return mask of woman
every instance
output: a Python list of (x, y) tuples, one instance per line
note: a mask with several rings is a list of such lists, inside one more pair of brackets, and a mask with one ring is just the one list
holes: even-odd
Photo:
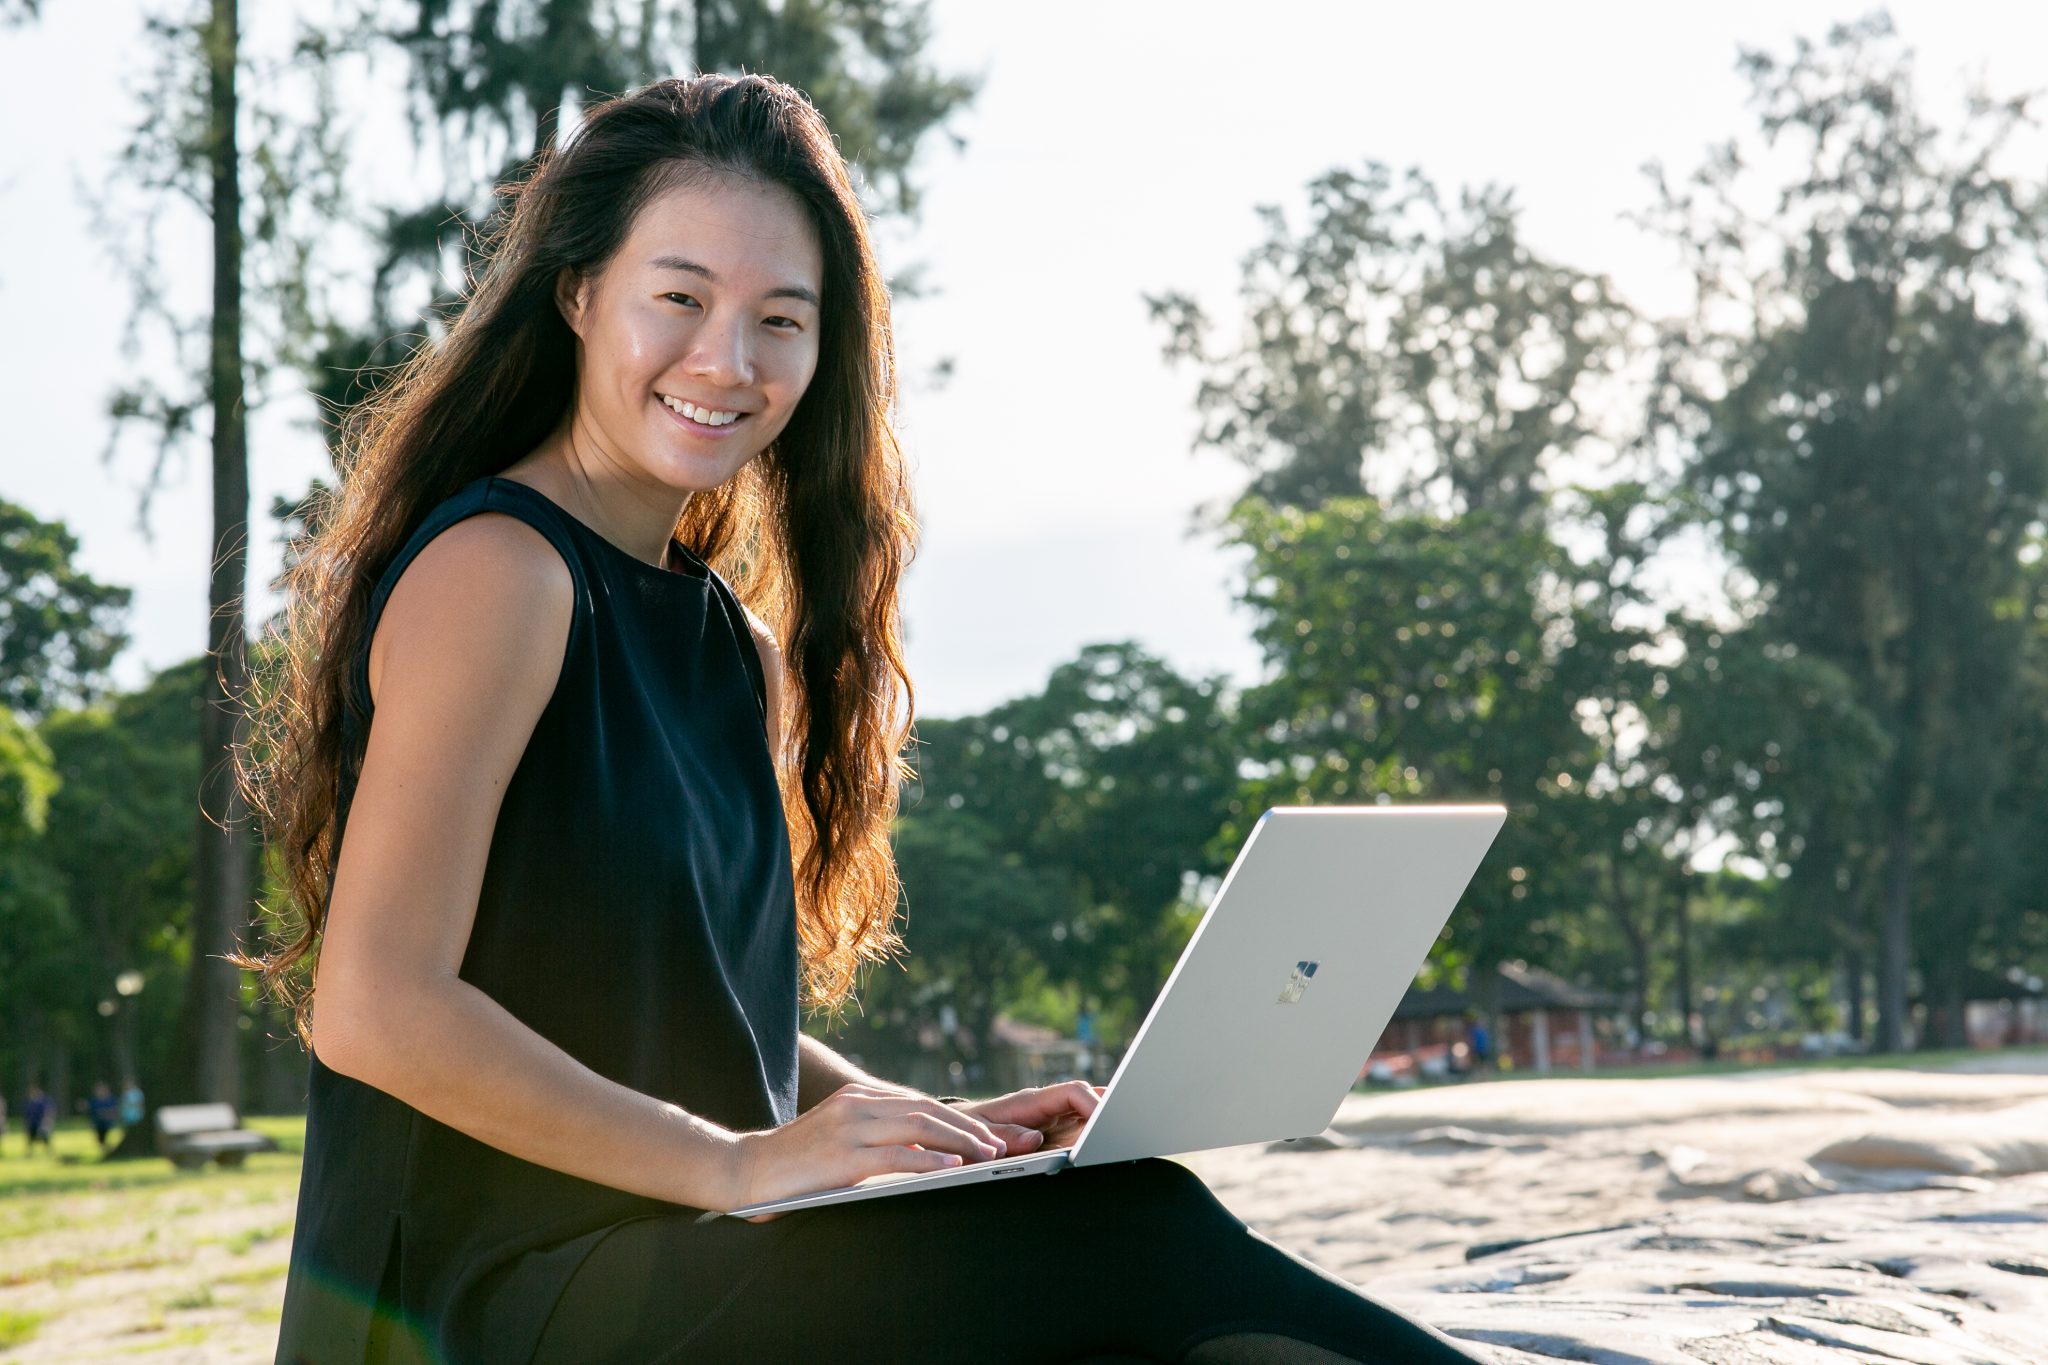
[[(293, 568), (286, 674), (264, 700), (265, 763), (248, 767), (250, 791), (284, 850), (304, 931), (257, 966), (295, 1006), (312, 1057), (304, 1173), (279, 1348), (280, 1360), (1064, 1359), (1121, 1352), (1126, 1359), (1470, 1360), (1447, 1342), (1248, 1232), (1182, 1167), (1160, 1160), (698, 1227), (698, 1212), (1021, 1151), (1069, 1136), (1099, 1096), (1080, 1082), (956, 1105), (868, 1076), (798, 1031), (799, 1006), (843, 1003), (860, 962), (892, 953), (897, 887), (887, 841), (910, 712), (896, 601), (914, 524), (895, 440), (888, 304), (848, 175), (822, 119), (800, 94), (772, 79), (702, 75), (597, 105), (524, 184), (461, 318), (351, 422), (343, 481)], [(318, 994), (299, 976), (318, 941)]]

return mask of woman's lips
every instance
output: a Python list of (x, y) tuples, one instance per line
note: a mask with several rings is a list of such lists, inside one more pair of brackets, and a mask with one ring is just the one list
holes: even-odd
[(743, 414), (731, 422), (717, 426), (702, 423), (686, 416), (673, 407), (657, 398), (656, 403), (674, 422), (690, 433), (705, 437), (716, 438), (728, 435), (750, 418), (752, 414)]

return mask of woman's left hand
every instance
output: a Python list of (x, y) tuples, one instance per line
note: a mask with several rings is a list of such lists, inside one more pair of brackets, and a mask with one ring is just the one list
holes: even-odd
[(983, 1121), (1005, 1143), (1007, 1156), (1070, 1146), (1104, 1094), (1104, 1088), (1077, 1079), (1052, 1085), (1025, 1089), (992, 1099), (953, 1106)]

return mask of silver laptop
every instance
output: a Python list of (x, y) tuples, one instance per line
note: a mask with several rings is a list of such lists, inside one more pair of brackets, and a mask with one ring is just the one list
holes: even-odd
[(876, 1176), (857, 1184), (705, 1214), (700, 1220), (757, 1215), (1085, 1166), (1316, 1135), (1328, 1127), (1507, 814), (1500, 805), (1453, 806), (1278, 807), (1261, 815), (1093, 1111), (1071, 1146), (966, 1164), (940, 1171)]

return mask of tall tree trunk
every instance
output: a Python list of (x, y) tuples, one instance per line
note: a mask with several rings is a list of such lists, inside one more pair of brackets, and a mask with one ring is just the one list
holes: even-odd
[(1698, 1040), (1693, 1026), (1694, 1008), (1690, 924), (1690, 876), (1682, 867), (1674, 877), (1675, 954), (1674, 963), (1680, 1040), (1687, 1047), (1697, 1046)]
[(1851, 947), (1844, 950), (1843, 965), (1847, 991), (1847, 1031), (1849, 1038), (1858, 1043), (1865, 1042), (1866, 1028), (1865, 976), (1866, 968), (1862, 947)]
[[(1965, 993), (1963, 985), (1963, 964), (1952, 956), (1946, 962), (1940, 977), (1938, 997), (1942, 1015), (1942, 1025), (1938, 1037), (1922, 1040), (1923, 1046), (1934, 1045), (1959, 1049), (1969, 1045)], [(1929, 991), (1930, 1004), (1937, 992)]]
[(241, 701), (248, 683), (242, 601), (247, 577), (248, 491), (241, 327), (241, 239), (236, 77), (238, 46), (237, 0), (214, 0), (207, 42), (214, 260), (211, 363), (213, 523), (208, 656), (213, 666), (201, 724), (201, 815), (195, 861), (192, 956), (178, 1031), (179, 1046), (167, 1099), (240, 1102), (239, 1033), (241, 972), (222, 958), (242, 946), (242, 930), (251, 920), (254, 838), (247, 807), (234, 778), (234, 749), (247, 735)]
[(1619, 861), (1609, 857), (1607, 866), (1612, 913), (1627, 943), (1634, 974), (1632, 1020), (1636, 1035), (1635, 1047), (1639, 1051), (1649, 1040), (1647, 1017), (1649, 1011), (1648, 994), (1650, 968), (1649, 926), (1638, 923), (1628, 909), (1627, 892)]
[(1886, 864), (1882, 887), (1878, 976), (1878, 1010), (1876, 1052), (1895, 1053), (1904, 1050), (1907, 1013), (1906, 973), (1910, 959), (1910, 913), (1912, 881), (1913, 831), (1909, 782), (1903, 774), (1896, 781), (1888, 817)]

